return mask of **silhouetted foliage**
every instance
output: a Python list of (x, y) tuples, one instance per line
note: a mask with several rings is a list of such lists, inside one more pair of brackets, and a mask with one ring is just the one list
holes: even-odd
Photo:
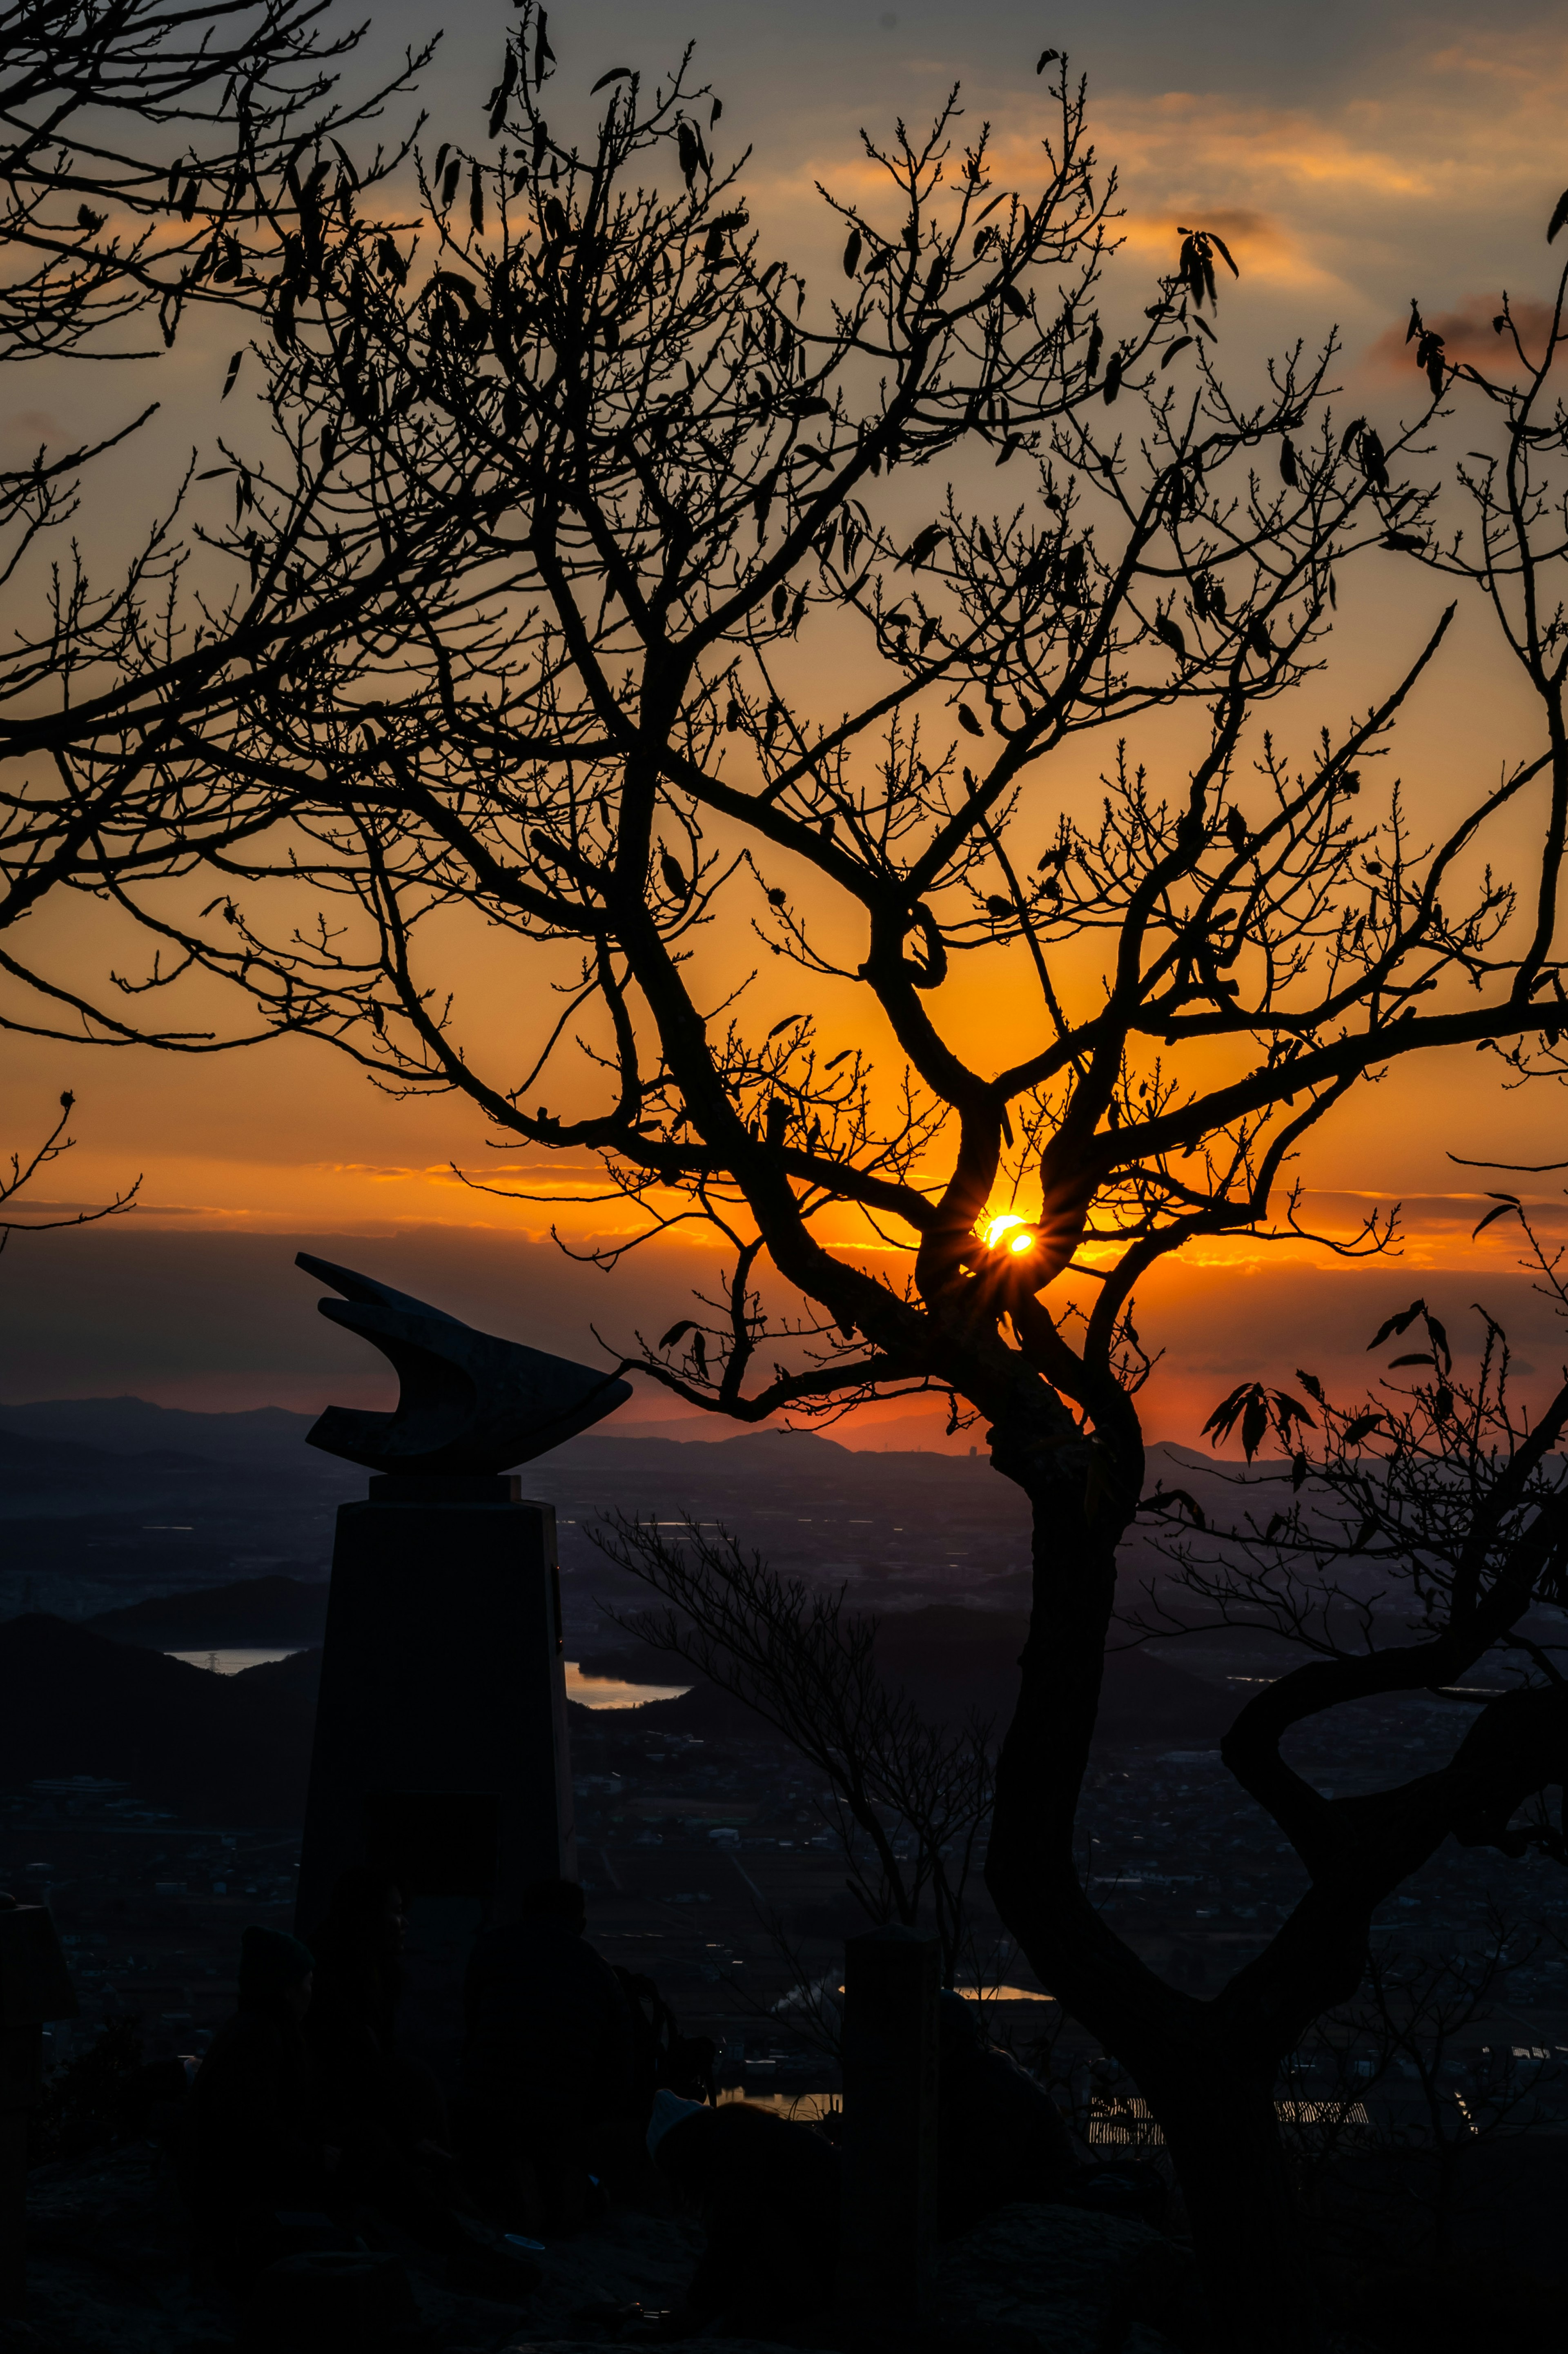
[[(1348, 2253), (1386, 2254), (1391, 2236), (1404, 2256), (1440, 2264), (1448, 2261), (1465, 2193), (1460, 2167), (1479, 2145), (1539, 2122), (1546, 2060), (1516, 2055), (1509, 2026), (1499, 2026), (1499, 2041), (1478, 2045), (1472, 2031), (1497, 2018), (1507, 1991), (1507, 1972), (1528, 1958), (1536, 1942), (1523, 1926), (1491, 1909), (1484, 1944), (1436, 1956), (1388, 1946), (1372, 1950), (1362, 1986), (1353, 2002), (1326, 2014), (1284, 2071), (1287, 2137), (1308, 2199), (1333, 2236), (1354, 2243)], [(1387, 2176), (1383, 2200), (1322, 2200), (1325, 2178), (1351, 2153), (1389, 2152), (1407, 2160)], [(1418, 2088), (1419, 2105), (1407, 2112), (1379, 2097), (1410, 2082)]]
[[(1314, 1882), (1282, 1937), (1295, 1942), (1314, 1912), (1351, 1920), (1387, 1894), (1446, 1840), (1568, 1864), (1568, 1842), (1542, 1803), (1568, 1769), (1568, 1709), (1552, 1614), (1563, 1605), (1568, 1545), (1568, 1469), (1559, 1451), (1568, 1422), (1568, 1381), (1532, 1416), (1517, 1397), (1506, 1333), (1486, 1312), (1474, 1373), (1457, 1371), (1446, 1330), (1420, 1299), (1385, 1321), (1368, 1345), (1384, 1349), (1419, 1327), (1427, 1347), (1395, 1354), (1375, 1394), (1351, 1405), (1336, 1405), (1309, 1371), (1295, 1377), (1310, 1399), (1275, 1425), (1288, 1476), (1232, 1475), (1243, 1500), (1227, 1524), (1171, 1535), (1178, 1604), (1149, 1595), (1132, 1622), (1142, 1633), (1190, 1634), (1199, 1626), (1262, 1629), (1308, 1656), (1246, 1702), (1221, 1744), (1225, 1765), (1288, 1836)], [(1431, 1692), (1455, 1703), (1456, 1736), (1451, 1764), (1388, 1790), (1337, 1800), (1319, 1795), (1283, 1752), (1296, 1730), (1347, 1702)], [(1568, 1314), (1563, 1253), (1547, 1249), (1516, 1204), (1541, 1288)], [(1491, 1685), (1464, 1684), (1483, 1665)], [(1157, 1516), (1166, 1500), (1156, 1490), (1146, 1508)]]

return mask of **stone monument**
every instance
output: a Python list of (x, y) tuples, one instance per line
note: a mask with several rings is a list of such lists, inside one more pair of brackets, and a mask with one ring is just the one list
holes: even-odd
[(40, 1904), (19, 1904), (9, 1893), (0, 1893), (0, 2322), (19, 2317), (24, 2310), (26, 2285), (26, 2206), (29, 2113), (37, 2105), (43, 2092), (42, 2049), (44, 2023), (78, 2017), (78, 2006), (50, 1914)]
[(843, 2121), (842, 2147), (843, 2201), (839, 2291), (842, 2307), (857, 2322), (883, 2327), (912, 2325), (926, 2310), (936, 2249), (939, 1950), (937, 1939), (899, 1925), (886, 1925), (846, 1940), (842, 2046)]
[(434, 1308), (346, 1268), (300, 1253), (296, 1263), (343, 1296), (320, 1301), (321, 1312), (380, 1349), (399, 1374), (400, 1402), (392, 1415), (329, 1406), (308, 1434), (310, 1443), (371, 1469), (368, 1500), (339, 1508), (300, 1877), (297, 1926), (307, 1935), (323, 1916), (336, 1875), (353, 1864), (383, 1868), (401, 1887), (408, 1917), (408, 2041), (444, 2072), (456, 2052), (462, 1967), (479, 1925), (512, 1917), (522, 1888), (534, 1878), (576, 1875), (558, 1564), (553, 1506), (524, 1499), (510, 1469), (589, 1427), (632, 1394), (619, 1377), (475, 1331)]

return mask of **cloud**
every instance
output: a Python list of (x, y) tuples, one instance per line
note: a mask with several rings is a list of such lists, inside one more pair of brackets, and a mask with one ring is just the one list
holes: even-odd
[[(1475, 365), (1495, 377), (1508, 378), (1518, 367), (1510, 340), (1497, 332), (1492, 322), (1501, 314), (1501, 295), (1471, 294), (1451, 310), (1422, 314), (1425, 326), (1443, 338), (1447, 360)], [(1408, 335), (1407, 322), (1403, 321), (1387, 328), (1366, 350), (1365, 363), (1382, 376), (1408, 375), (1414, 366), (1414, 345)], [(1551, 332), (1553, 315), (1552, 304), (1529, 297), (1512, 297), (1511, 314), (1527, 357), (1543, 350)]]
[[(1516, 271), (1520, 227), (1535, 249), (1564, 176), (1561, 130), (1568, 92), (1568, 54), (1556, 29), (1493, 30), (1429, 48), (1426, 26), (1413, 22), (1404, 40), (1352, 85), (1303, 81), (1299, 96), (1283, 65), (1267, 90), (1244, 92), (1190, 85), (1151, 92), (1096, 79), (1090, 123), (1099, 153), (1118, 170), (1128, 245), (1172, 265), (1177, 223), (1217, 228), (1228, 244), (1234, 223), (1245, 281), (1289, 291), (1330, 292), (1342, 317), (1384, 309), (1394, 290), (1453, 305), (1462, 287)], [(1041, 164), (1033, 110), (1006, 101), (997, 108), (999, 164), (1026, 186)]]
[[(1496, 1195), (1480, 1192), (1401, 1193), (1392, 1188), (1381, 1193), (1348, 1189), (1307, 1190), (1302, 1196), (1301, 1223), (1339, 1237), (1358, 1230), (1372, 1208), (1391, 1209), (1398, 1204), (1400, 1230), (1407, 1238), (1463, 1236), (1467, 1245), (1478, 1221), (1496, 1206)], [(1568, 1221), (1568, 1203), (1559, 1196), (1524, 1202), (1532, 1225), (1542, 1234), (1560, 1232)], [(1520, 1229), (1510, 1221), (1500, 1221), (1476, 1247), (1478, 1257), (1504, 1244), (1516, 1257)]]
[(33, 442), (61, 438), (64, 430), (58, 418), (50, 411), (35, 408), (13, 411), (5, 415), (0, 425), (7, 434), (26, 435)]

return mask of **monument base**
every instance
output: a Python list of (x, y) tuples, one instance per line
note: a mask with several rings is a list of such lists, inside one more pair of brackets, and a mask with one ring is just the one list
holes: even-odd
[(842, 2152), (843, 2197), (839, 2293), (843, 2311), (863, 2323), (908, 2325), (926, 2312), (936, 2245), (939, 1951), (937, 1939), (895, 1923), (846, 1939), (842, 2047), (843, 2117)]
[(404, 2041), (449, 2076), (461, 2041), (461, 1984), (474, 1935), (483, 1923), (514, 1918), (522, 1889), (533, 1879), (577, 1875), (554, 1508), (519, 1499), (516, 1478), (431, 1479), (375, 1478), (369, 1500), (339, 1508), (300, 1877), (297, 1927), (307, 1937), (324, 1916), (337, 1875), (353, 1865), (384, 1870), (401, 1890), (409, 1919)]

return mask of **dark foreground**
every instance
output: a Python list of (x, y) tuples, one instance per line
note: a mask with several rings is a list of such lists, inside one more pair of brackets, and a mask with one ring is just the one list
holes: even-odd
[[(248, 2354), (257, 2342), (240, 2308), (191, 2272), (189, 2236), (169, 2171), (154, 2141), (135, 2141), (95, 2159), (37, 2169), (29, 2202), (31, 2247), (28, 2318), (0, 2324), (0, 2354)], [(1012, 2207), (941, 2249), (933, 2296), (918, 2330), (897, 2332), (897, 2344), (927, 2354), (1170, 2354), (1202, 2345), (1191, 2259), (1180, 2243), (1138, 2222), (1057, 2207)], [(434, 2259), (380, 2226), (375, 2237), (404, 2263), (418, 2310), (418, 2332), (406, 2354), (465, 2354), (653, 2342), (650, 2326), (593, 2319), (594, 2311), (639, 2304), (651, 2312), (675, 2306), (701, 2242), (698, 2227), (679, 2219), (621, 2207), (540, 2257), (543, 2283), (525, 2306), (510, 2308), (446, 2289)], [(768, 2341), (699, 2338), (705, 2354), (761, 2342), (854, 2354), (894, 2343), (874, 2328), (839, 2328), (831, 2318)]]
[[(1133, 2221), (1069, 2208), (1017, 2206), (996, 2215), (941, 2250), (934, 2292), (917, 2329), (891, 2333), (821, 2321), (768, 2340), (695, 2339), (705, 2354), (775, 2345), (828, 2354), (1202, 2354), (1203, 2329), (1190, 2257), (1181, 2240)], [(241, 2308), (192, 2273), (188, 2232), (158, 2146), (143, 2138), (74, 2164), (36, 2169), (29, 2201), (31, 2247), (27, 2318), (0, 2322), (0, 2354), (262, 2354)], [(399, 2342), (397, 2354), (539, 2354), (657, 2342), (652, 2324), (609, 2325), (593, 2312), (639, 2304), (650, 2314), (675, 2304), (701, 2242), (697, 2226), (673, 2217), (621, 2208), (541, 2257), (542, 2285), (525, 2306), (506, 2307), (446, 2289), (432, 2258), (383, 2229), (376, 2236), (403, 2262), (418, 2316), (417, 2335)], [(1543, 2354), (1561, 2346), (1561, 2286), (1474, 2261), (1422, 2276), (1392, 2265), (1343, 2265), (1333, 2272), (1334, 2354), (1457, 2354), (1457, 2349), (1506, 2345), (1512, 2354)], [(1270, 2345), (1269, 2315), (1258, 2316), (1258, 2354)], [(341, 2354), (372, 2354), (344, 2338)]]

